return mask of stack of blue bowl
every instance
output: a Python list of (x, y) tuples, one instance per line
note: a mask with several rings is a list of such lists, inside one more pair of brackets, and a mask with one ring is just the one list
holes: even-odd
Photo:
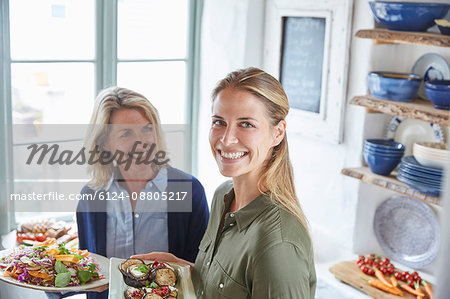
[(373, 173), (385, 176), (388, 176), (396, 167), (399, 164), (404, 153), (405, 147), (404, 145), (395, 141), (391, 139), (366, 139), (364, 146), (364, 150), (363, 152), (364, 158), (370, 169)]
[(433, 196), (440, 196), (442, 189), (442, 179), (443, 171), (442, 169), (425, 166), (421, 165), (413, 156), (407, 156), (402, 159), (400, 164), (397, 178), (406, 184), (413, 189), (425, 194)]

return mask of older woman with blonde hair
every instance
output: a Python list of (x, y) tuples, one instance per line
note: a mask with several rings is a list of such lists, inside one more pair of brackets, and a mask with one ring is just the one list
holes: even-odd
[(216, 189), (211, 208), (211, 215), (206, 232), (201, 242), (195, 265), (171, 254), (156, 252), (137, 256), (145, 259), (184, 262), (191, 265), (195, 290), (198, 298), (314, 298), (316, 281), (312, 246), (306, 219), (299, 204), (294, 185), (292, 166), (289, 157), (285, 119), (289, 110), (288, 99), (279, 81), (262, 70), (255, 68), (248, 68), (230, 73), (218, 83), (212, 94), (212, 119), (209, 139), (212, 151), (222, 176), (233, 178)]
[[(95, 105), (86, 139), (86, 147), (93, 155), (89, 164), (89, 170), (93, 178), (81, 191), (86, 198), (90, 196), (93, 200), (80, 201), (77, 210), (78, 235), (80, 248), (108, 257), (126, 258), (131, 255), (153, 251), (167, 251), (184, 259), (193, 262), (197, 256), (199, 244), (205, 231), (209, 215), (208, 207), (203, 187), (196, 178), (170, 166), (166, 155), (163, 135), (157, 110), (143, 95), (125, 88), (111, 87), (100, 92), (96, 98)], [(88, 298), (107, 298), (107, 292), (99, 293), (88, 293)], [(184, 194), (183, 201), (168, 200), (171, 195), (180, 196), (180, 192)]]

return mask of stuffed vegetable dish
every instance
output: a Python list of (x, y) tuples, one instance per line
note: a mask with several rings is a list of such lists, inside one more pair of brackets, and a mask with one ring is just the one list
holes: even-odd
[(177, 276), (175, 270), (168, 264), (156, 261), (148, 265), (142, 260), (134, 258), (130, 258), (119, 265), (119, 269), (123, 276), (124, 282), (129, 286), (125, 291), (123, 296), (127, 299), (174, 299), (178, 297), (178, 290), (174, 287), (177, 282)]

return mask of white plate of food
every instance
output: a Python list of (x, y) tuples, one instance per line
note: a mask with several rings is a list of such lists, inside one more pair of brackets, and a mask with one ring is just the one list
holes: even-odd
[(143, 261), (139, 259), (132, 258), (128, 259), (111, 258), (110, 265), (109, 298), (112, 299), (120, 298), (133, 299), (154, 299), (158, 298), (183, 299), (196, 299), (195, 293), (191, 278), (191, 272), (189, 266), (184, 264), (175, 263)]
[(82, 291), (103, 286), (107, 284), (109, 279), (109, 259), (105, 257), (85, 251), (70, 249), (53, 244), (48, 244), (52, 241), (48, 241), (32, 247), (21, 247), (0, 251), (0, 280), (21, 287), (48, 292)]
[(428, 99), (425, 90), (425, 81), (434, 80), (450, 80), (450, 68), (445, 58), (437, 54), (433, 53), (427, 53), (420, 57), (414, 64), (412, 68), (411, 72), (418, 75), (422, 77), (422, 82), (418, 92), (418, 96), (423, 99)]
[(390, 121), (387, 128), (386, 135), (386, 139), (393, 139), (397, 142), (402, 143), (405, 147), (405, 151), (404, 156), (408, 156), (412, 155), (413, 145), (417, 142), (436, 142), (443, 143), (445, 142), (444, 137), (441, 126), (437, 124), (429, 123), (423, 121), (396, 116), (394, 116)]

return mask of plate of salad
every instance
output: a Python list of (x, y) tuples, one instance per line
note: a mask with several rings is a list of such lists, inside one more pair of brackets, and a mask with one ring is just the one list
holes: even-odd
[(55, 239), (50, 239), (30, 247), (21, 247), (0, 251), (0, 280), (17, 286), (50, 292), (77, 291), (81, 291), (99, 287), (107, 284), (109, 279), (109, 259), (99, 255), (75, 248), (66, 248), (64, 244), (57, 244)]

